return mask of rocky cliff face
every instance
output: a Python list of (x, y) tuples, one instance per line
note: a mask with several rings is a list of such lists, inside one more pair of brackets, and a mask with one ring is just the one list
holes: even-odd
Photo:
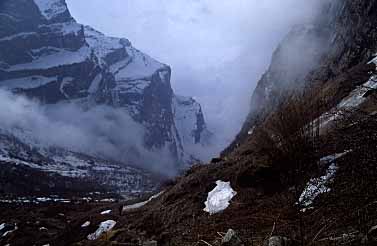
[[(252, 131), (253, 127), (262, 122), (269, 113), (273, 111), (285, 97), (295, 91), (301, 91), (315, 86), (320, 89), (326, 83), (330, 84), (333, 80), (359, 64), (365, 64), (371, 61), (377, 50), (376, 35), (376, 1), (330, 1), (324, 5), (318, 16), (311, 23), (307, 23), (294, 27), (275, 51), (272, 58), (270, 66), (259, 82), (251, 98), (250, 111), (241, 131), (231, 145), (224, 153), (228, 153), (243, 141)], [(359, 84), (355, 83), (353, 89)], [(343, 98), (339, 97), (338, 102)]]
[(170, 67), (157, 61), (133, 47), (127, 39), (108, 37), (90, 27), (79, 24), (71, 16), (64, 0), (22, 0), (12, 1), (0, 2), (0, 20), (2, 24), (0, 28), (0, 86), (32, 98), (36, 98), (45, 104), (53, 104), (64, 101), (78, 102), (85, 107), (93, 107), (97, 105), (104, 104), (123, 109), (137, 122), (146, 129), (144, 139), (145, 147), (150, 150), (157, 151), (167, 149), (175, 161), (182, 164), (190, 160), (198, 159), (195, 154), (186, 151), (187, 139), (195, 139), (191, 144), (198, 145), (206, 143), (207, 131), (203, 114), (198, 103), (191, 99), (177, 103), (177, 99), (171, 87), (170, 80), (171, 71)]
[(180, 137), (175, 141), (180, 143), (179, 148), (180, 159), (184, 159), (185, 163), (192, 163), (199, 160), (205, 160), (209, 157), (200, 154), (200, 149), (204, 148), (211, 145), (212, 134), (207, 128), (204, 118), (202, 110), (200, 104), (196, 102), (193, 98), (189, 98), (175, 95), (173, 98), (173, 113), (175, 116), (174, 120), (175, 122), (176, 132), (181, 134), (175, 136)]

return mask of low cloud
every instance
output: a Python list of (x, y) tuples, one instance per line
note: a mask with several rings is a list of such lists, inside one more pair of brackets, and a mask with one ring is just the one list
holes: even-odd
[(143, 145), (143, 137), (145, 132), (142, 126), (134, 121), (124, 110), (103, 105), (99, 105), (89, 109), (85, 109), (77, 103), (61, 103), (54, 105), (42, 105), (38, 102), (0, 89), (0, 129), (13, 133), (25, 141), (34, 145), (44, 147), (55, 146), (78, 152), (86, 153), (91, 155), (138, 166), (143, 167), (156, 172), (163, 172), (168, 175), (174, 175), (176, 171), (174, 162), (168, 150), (155, 152), (145, 149)]

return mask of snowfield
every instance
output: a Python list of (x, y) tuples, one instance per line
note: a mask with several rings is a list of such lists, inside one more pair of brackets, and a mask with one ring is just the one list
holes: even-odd
[(231, 199), (238, 193), (232, 189), (230, 185), (230, 182), (217, 181), (216, 184), (217, 185), (212, 191), (208, 193), (207, 201), (205, 202), (205, 206), (204, 211), (210, 213), (210, 215), (212, 215), (220, 212), (226, 209), (230, 204)]

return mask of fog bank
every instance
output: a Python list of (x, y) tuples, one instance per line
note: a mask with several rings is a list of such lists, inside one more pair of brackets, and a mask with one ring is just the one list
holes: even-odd
[(162, 150), (157, 153), (144, 148), (143, 141), (145, 131), (143, 127), (132, 119), (124, 110), (104, 105), (100, 105), (88, 109), (82, 108), (83, 104), (74, 103), (67, 102), (54, 105), (42, 105), (36, 101), (31, 100), (19, 95), (15, 95), (0, 89), (0, 129), (12, 133), (26, 143), (38, 147), (59, 147), (76, 152), (80, 152), (102, 158), (125, 163), (173, 176), (176, 172), (176, 164), (171, 157), (168, 150)]

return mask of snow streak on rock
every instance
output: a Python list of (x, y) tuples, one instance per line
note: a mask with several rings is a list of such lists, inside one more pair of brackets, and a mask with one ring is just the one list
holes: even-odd
[(34, 0), (34, 1), (37, 5), (42, 15), (48, 20), (50, 20), (58, 16), (59, 15), (64, 13), (68, 10), (66, 5), (64, 1), (60, 0)]

